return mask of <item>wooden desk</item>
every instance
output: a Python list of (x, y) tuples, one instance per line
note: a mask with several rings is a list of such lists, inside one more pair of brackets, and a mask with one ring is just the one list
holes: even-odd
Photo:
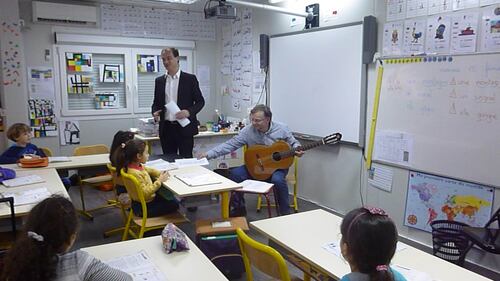
[[(162, 183), (175, 194), (180, 197), (185, 197), (197, 195), (201, 195), (215, 193), (221, 193), (221, 208), (222, 218), (229, 218), (229, 191), (242, 187), (241, 184), (232, 181), (210, 170), (200, 166), (193, 166), (169, 171), (171, 177), (166, 181)], [(209, 173), (218, 178), (221, 183), (192, 187), (187, 185), (176, 177), (174, 175), (185, 174), (198, 173), (196, 174)]]
[(109, 162), (109, 154), (94, 154), (96, 155), (75, 156), (71, 156), (68, 158), (72, 161), (64, 162), (59, 162), (49, 163), (48, 167), (34, 168), (23, 168), (15, 164), (1, 165), (4, 167), (17, 170), (31, 170), (50, 169), (52, 168), (60, 170), (74, 169), (87, 168), (89, 167), (104, 166)]
[[(51, 194), (57, 194), (69, 198), (69, 196), (56, 170), (54, 169), (39, 169), (27, 171), (24, 170), (20, 171), (16, 171), (18, 177), (32, 175), (37, 175), (43, 178), (45, 182), (8, 188), (0, 184), (0, 193), (9, 192), (16, 192), (25, 191), (37, 188), (46, 187)], [(27, 215), (34, 205), (30, 204), (31, 205), (26, 205), (16, 206), (15, 209), (16, 216), (22, 216)], [(10, 216), (10, 208), (5, 204), (0, 204), (0, 218), (2, 218)]]
[[(320, 209), (316, 210), (252, 222), (249, 224), (254, 228), (289, 251), (300, 260), (311, 266), (310, 270), (314, 273), (325, 274), (334, 279), (339, 279), (350, 271), (349, 265), (342, 259), (322, 248), (326, 244), (340, 239), (340, 225), (343, 218)], [(482, 276), (450, 263), (408, 245), (407, 248), (396, 253), (391, 263), (405, 267), (410, 268), (427, 273), (435, 280), (444, 281), (448, 280), (452, 281), (459, 280), (491, 280)]]
[(170, 254), (166, 254), (162, 248), (161, 236), (155, 236), (146, 238), (126, 241), (90, 247), (81, 249), (104, 261), (121, 256), (133, 254), (144, 249), (152, 259), (155, 264), (164, 274), (168, 280), (184, 281), (201, 280), (208, 280), (213, 281), (224, 280), (228, 280), (199, 249), (188, 237), (190, 250), (186, 252), (174, 252)]

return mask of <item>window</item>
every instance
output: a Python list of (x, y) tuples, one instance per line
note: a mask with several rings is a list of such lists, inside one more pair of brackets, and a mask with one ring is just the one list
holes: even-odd
[[(134, 113), (149, 113), (151, 110), (151, 106), (153, 102), (154, 95), (155, 79), (166, 72), (160, 56), (161, 49), (135, 49), (132, 51), (135, 62), (133, 70), (133, 76), (137, 77), (135, 87), (134, 86), (136, 94), (134, 100)], [(180, 70), (192, 73), (192, 50), (179, 50), (180, 64)]]
[(60, 46), (58, 49), (61, 99), (62, 111), (62, 116), (94, 115), (119, 114), (132, 113), (130, 84), (131, 85), (133, 81), (130, 63), (131, 58), (130, 49), (122, 48), (100, 47), (92, 47)]
[[(89, 46), (81, 47), (83, 42), (79, 45), (56, 45), (58, 71), (55, 72), (59, 77), (59, 87), (62, 117), (83, 116), (87, 119), (98, 118), (103, 115), (124, 115), (149, 113), (153, 102), (155, 78), (166, 72), (160, 57), (161, 48), (150, 49), (98, 46)], [(185, 41), (179, 50), (181, 70), (193, 73), (193, 53), (194, 43)], [(81, 39), (92, 39), (96, 42), (86, 42), (85, 45), (101, 43), (106, 44), (106, 38), (95, 37), (98, 39), (81, 37)], [(163, 42), (154, 42), (163, 46), (177, 46), (166, 40), (160, 40)], [(78, 36), (74, 34), (68, 42), (78, 43)]]

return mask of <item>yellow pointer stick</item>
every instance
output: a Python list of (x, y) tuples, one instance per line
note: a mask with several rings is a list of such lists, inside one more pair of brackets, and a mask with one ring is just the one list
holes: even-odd
[(366, 169), (370, 169), (371, 168), (373, 148), (374, 144), (374, 140), (375, 134), (378, 111), (380, 95), (382, 81), (383, 71), (384, 70), (383, 63), (381, 60), (380, 63), (378, 70), (378, 73), (375, 93), (373, 109), (372, 113), (371, 126), (370, 134), (369, 139), (369, 143), (367, 151), (367, 156), (365, 162)]

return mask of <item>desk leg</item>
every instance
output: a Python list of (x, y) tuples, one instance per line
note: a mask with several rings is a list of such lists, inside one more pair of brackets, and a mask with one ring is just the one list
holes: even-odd
[(221, 215), (223, 219), (229, 218), (229, 191), (224, 191), (226, 192), (221, 192)]

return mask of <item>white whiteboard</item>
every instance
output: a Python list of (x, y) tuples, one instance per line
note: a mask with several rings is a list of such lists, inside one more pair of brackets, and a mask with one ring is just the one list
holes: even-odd
[(413, 63), (385, 64), (384, 69), (377, 124), (377, 131), (386, 130), (410, 133), (414, 139), (414, 152), (411, 156), (411, 168), (418, 170), (491, 185), (500, 186), (500, 54), (484, 54), (480, 55), (454, 56), (451, 62), (447, 59), (443, 61)]
[(275, 37), (270, 37), (270, 106), (273, 112), (273, 118), (288, 124), (292, 131), (315, 136), (325, 136), (335, 132), (342, 132), (342, 140), (359, 144), (360, 136), (361, 98), (363, 73), (362, 56), (362, 24), (354, 25)]

